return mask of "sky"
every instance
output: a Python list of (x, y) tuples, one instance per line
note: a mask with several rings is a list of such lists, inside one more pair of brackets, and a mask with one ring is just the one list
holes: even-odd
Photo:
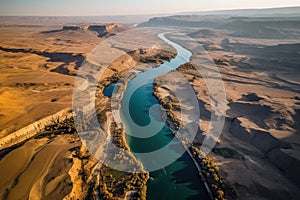
[(113, 15), (156, 14), (185, 12), (192, 11), (215, 10), (233, 9), (254, 8), (283, 7), (300, 6), (300, 0), (279, 0), (275, 1), (267, 0), (0, 0), (0, 16), (12, 15), (17, 16), (21, 15), (30, 16), (90, 16)]

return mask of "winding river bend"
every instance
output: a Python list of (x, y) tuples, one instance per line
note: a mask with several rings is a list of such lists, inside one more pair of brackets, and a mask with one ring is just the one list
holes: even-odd
[[(127, 87), (121, 102), (121, 108), (120, 112), (122, 121), (126, 128), (126, 140), (132, 152), (139, 161), (144, 165), (155, 164), (155, 159), (164, 159), (164, 156), (150, 160), (146, 160), (139, 156), (139, 153), (151, 152), (159, 149), (167, 145), (171, 146), (167, 151), (165, 156), (176, 156), (178, 153), (171, 145), (180, 145), (178, 141), (174, 142), (172, 132), (165, 124), (161, 116), (161, 112), (158, 106), (152, 106), (159, 104), (158, 100), (153, 94), (153, 84), (155, 77), (162, 75), (177, 68), (181, 65), (190, 61), (192, 53), (178, 44), (166, 38), (164, 32), (158, 35), (160, 39), (172, 46), (177, 50), (177, 56), (169, 62), (165, 62), (158, 67), (150, 69), (144, 72), (139, 73), (136, 77), (130, 80)], [(163, 168), (150, 173), (150, 179), (147, 185), (147, 200), (158, 200), (162, 199), (166, 200), (199, 199), (210, 199), (203, 183), (200, 179), (198, 171), (188, 153), (185, 153), (177, 159), (171, 164)], [(151, 128), (142, 132), (135, 127), (140, 126), (146, 126), (150, 123), (152, 124)], [(104, 94), (109, 95), (113, 89), (111, 85), (104, 90)], [(136, 133), (141, 134), (144, 138), (136, 137), (129, 133)], [(162, 127), (158, 133), (152, 133), (158, 127)]]

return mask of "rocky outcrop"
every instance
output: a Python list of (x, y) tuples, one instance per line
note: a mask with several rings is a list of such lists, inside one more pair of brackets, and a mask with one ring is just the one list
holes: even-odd
[(58, 29), (46, 31), (40, 32), (43, 34), (48, 34), (61, 32), (68, 31), (83, 31), (84, 29), (84, 27), (82, 26), (78, 26), (72, 25), (68, 26), (66, 25), (64, 26), (60, 29)]
[(12, 146), (23, 142), (35, 136), (41, 132), (45, 127), (50, 125), (62, 119), (70, 118), (73, 116), (70, 108), (66, 108), (54, 114), (37, 121), (23, 128), (8, 135), (7, 136), (0, 139), (0, 150), (11, 147)]
[(234, 118), (236, 119), (232, 120), (231, 131), (232, 134), (243, 141), (253, 145), (263, 153), (265, 154), (271, 151), (276, 148), (286, 147), (287, 145), (283, 142), (279, 140), (274, 137), (269, 133), (265, 131), (261, 130), (252, 129), (246, 128), (242, 126), (242, 123), (239, 118)]
[(62, 30), (66, 30), (64, 31), (69, 30), (76, 31), (83, 30), (83, 27), (77, 26), (63, 26)]
[(118, 25), (116, 24), (109, 24), (107, 25), (92, 25), (88, 26), (88, 30), (97, 32), (99, 38), (100, 37), (109, 36), (114, 35), (114, 33), (110, 33), (111, 30), (118, 27)]
[(125, 30), (126, 30), (123, 26), (116, 24), (101, 24), (99, 25), (65, 25), (60, 29), (58, 29), (46, 31), (40, 32), (43, 34), (59, 33), (74, 32), (82, 32), (89, 31), (96, 32), (99, 38), (100, 37), (108, 37), (112, 35), (114, 35)]
[(273, 163), (276, 167), (282, 171), (284, 175), (292, 181), (300, 188), (300, 176), (298, 172), (300, 164), (300, 160), (299, 153), (296, 149), (293, 149), (292, 145), (274, 137), (270, 133), (263, 130), (252, 129), (244, 126), (240, 118), (235, 118), (231, 123), (231, 133), (236, 137), (243, 141), (252, 145), (262, 152), (269, 161)]

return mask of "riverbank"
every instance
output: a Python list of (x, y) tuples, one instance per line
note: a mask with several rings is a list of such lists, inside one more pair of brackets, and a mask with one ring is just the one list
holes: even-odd
[[(21, 191), (24, 198), (30, 194), (32, 198), (39, 197), (59, 199), (81, 199), (90, 198), (93, 196), (106, 196), (114, 198), (136, 198), (145, 199), (146, 193), (146, 183), (149, 178), (148, 173), (130, 173), (120, 172), (101, 165), (97, 161), (87, 150), (82, 144), (80, 139), (77, 134), (72, 120), (73, 114), (69, 107), (53, 115), (48, 116), (1, 139), (1, 153), (0, 168), (3, 173), (7, 171), (6, 176), (0, 181), (1, 195), (8, 199), (11, 199), (20, 193), (20, 188), (21, 184), (28, 189)], [(106, 119), (113, 119), (111, 115), (109, 100), (101, 94), (101, 90), (106, 86), (99, 87), (96, 106), (99, 121), (104, 125), (109, 138), (116, 144), (123, 148), (128, 149), (124, 137), (124, 133), (119, 131), (113, 126), (114, 120), (106, 121)], [(104, 83), (108, 84), (112, 81), (117, 80), (122, 73), (132, 69), (138, 61), (133, 59), (131, 55), (125, 56), (110, 66), (100, 80), (100, 84)], [(137, 59), (143, 58), (145, 63), (149, 59), (156, 62), (164, 61), (161, 56), (152, 60), (151, 55), (160, 54), (155, 50), (140, 50), (146, 58), (137, 56)], [(46, 161), (49, 155), (53, 158), (42, 165), (41, 173), (32, 175), (38, 161)], [(164, 57), (170, 59), (173, 55), (169, 53), (169, 57)], [(142, 66), (138, 70), (145, 70)], [(26, 152), (26, 155), (20, 156)]]
[[(226, 116), (225, 125), (215, 147), (209, 155), (209, 161), (205, 161), (206, 164), (211, 162), (218, 167), (218, 177), (227, 180), (236, 190), (239, 198), (261, 198), (262, 193), (261, 188), (263, 188), (265, 196), (271, 197), (275, 199), (279, 196), (284, 199), (284, 194), (292, 198), (298, 195), (298, 191), (297, 186), (293, 183), (294, 177), (285, 175), (293, 172), (282, 171), (276, 166), (282, 166), (287, 162), (293, 162), (292, 166), (297, 166), (297, 159), (292, 159), (295, 155), (292, 153), (286, 156), (280, 151), (289, 152), (297, 151), (292, 147), (288, 147), (291, 142), (288, 137), (280, 137), (279, 132), (284, 130), (279, 129), (274, 135), (275, 129), (273, 122), (278, 114), (286, 117), (287, 121), (281, 127), (285, 129), (284, 134), (294, 134), (290, 127), (294, 123), (290, 115), (287, 110), (297, 109), (298, 106), (294, 99), (295, 93), (288, 91), (278, 90), (267, 85), (270, 80), (266, 79), (259, 81), (256, 73), (246, 73), (239, 71), (232, 66), (220, 66), (219, 69), (223, 77), (226, 90), (228, 111)], [(212, 103), (209, 98), (207, 86), (204, 80), (196, 69), (188, 64), (177, 69), (176, 72), (171, 72), (166, 75), (159, 77), (156, 81), (157, 88), (156, 95), (165, 105), (166, 110), (172, 108), (168, 113), (172, 113), (169, 118), (177, 120), (180, 124), (180, 109), (178, 104), (178, 100), (174, 95), (176, 88), (172, 85), (181, 84), (175, 81), (180, 72), (193, 88), (198, 99), (200, 111), (199, 130), (194, 141), (194, 146), (198, 149), (201, 145), (210, 127), (209, 124), (211, 112), (210, 108)], [(275, 155), (281, 158), (276, 160), (274, 164)], [(237, 173), (241, 171), (247, 173), (247, 175)], [(289, 148), (286, 150), (278, 150), (282, 148)], [(195, 159), (199, 157), (197, 152)], [(265, 129), (270, 126), (274, 128)], [(200, 164), (204, 162), (199, 159)], [(207, 174), (213, 178), (213, 175)]]
[(210, 199), (214, 199), (211, 189), (211, 188), (205, 177), (203, 173), (204, 172), (201, 168), (199, 164), (196, 160), (193, 154), (188, 146), (183, 142), (182, 138), (179, 138), (177, 134), (176, 134), (178, 129), (180, 125), (180, 121), (174, 116), (177, 116), (173, 114), (171, 109), (173, 104), (172, 101), (165, 101), (167, 100), (161, 97), (164, 96), (160, 94), (158, 90), (159, 90), (160, 85), (156, 83), (159, 78), (159, 77), (155, 80), (154, 85), (154, 89), (153, 94), (159, 101), (161, 105), (162, 115), (163, 121), (165, 121), (171, 130), (172, 130), (173, 134), (181, 144), (192, 160), (199, 173), (201, 180), (204, 184), (207, 191), (209, 195)]
[[(122, 121), (125, 125), (127, 136), (127, 142), (134, 154), (143, 164), (146, 170), (149, 169), (151, 178), (148, 183), (147, 199), (156, 199), (160, 198), (169, 199), (177, 199), (196, 198), (209, 199), (204, 185), (198, 176), (199, 172), (197, 170), (188, 154), (184, 153), (183, 155), (169, 148), (165, 152), (161, 154), (161, 160), (167, 161), (169, 157), (177, 156), (172, 161), (161, 167), (157, 168), (154, 162), (158, 162), (155, 159), (140, 157), (138, 152), (152, 152), (166, 146), (172, 140), (171, 145), (175, 145), (184, 152), (183, 147), (173, 139), (172, 133), (161, 119), (159, 108), (152, 111), (152, 106), (159, 103), (153, 94), (153, 82), (155, 77), (177, 68), (180, 64), (188, 61), (191, 53), (179, 45), (169, 40), (162, 34), (158, 35), (163, 41), (177, 49), (177, 56), (169, 62), (163, 64), (156, 68), (148, 70), (139, 74), (129, 82), (121, 102), (121, 113)], [(150, 127), (142, 131), (141, 129), (146, 125)], [(151, 127), (164, 127), (155, 130)], [(138, 137), (132, 137), (131, 134), (138, 134)], [(150, 112), (154, 113), (151, 115), (144, 114)]]
[[(149, 179), (149, 173), (145, 171), (142, 168), (143, 167), (131, 154), (130, 148), (125, 139), (125, 127), (121, 121), (116, 121), (113, 115), (113, 112), (119, 112), (120, 108), (120, 103), (128, 82), (136, 76), (139, 72), (147, 70), (150, 66), (155, 67), (159, 63), (165, 62), (173, 58), (174, 54), (164, 51), (154, 49), (150, 50), (145, 49), (131, 52), (131, 57), (128, 59), (132, 59), (136, 63), (125, 70), (115, 73), (99, 82), (96, 101), (97, 115), (100, 120), (100, 124), (104, 127), (105, 124), (107, 136), (112, 143), (121, 149), (125, 150), (126, 154), (115, 155), (119, 160), (120, 163), (124, 163), (128, 162), (137, 163), (141, 169), (138, 171), (144, 171), (143, 173), (127, 173), (118, 171), (104, 166), (100, 169), (101, 179), (99, 187), (99, 195), (103, 198), (125, 197), (124, 198), (132, 197), (142, 199), (146, 199), (146, 184)], [(116, 83), (118, 97), (113, 99), (103, 96), (103, 90), (112, 83)], [(149, 60), (150, 65), (139, 65), (142, 63), (148, 63)], [(110, 147), (108, 146), (104, 148), (109, 152)], [(116, 63), (114, 63), (110, 66), (114, 66)], [(120, 62), (121, 57), (117, 62)], [(108, 92), (112, 94), (112, 91)]]
[[(180, 109), (178, 102), (183, 102), (185, 99), (176, 99), (180, 97), (175, 97), (170, 93), (167, 94), (160, 91), (162, 87), (166, 89), (167, 87), (166, 85), (161, 83), (162, 82), (166, 83), (158, 77), (155, 81), (154, 86), (154, 90), (153, 95), (158, 99), (161, 104), (163, 109), (162, 113), (167, 113), (163, 117), (166, 122), (171, 129), (174, 135), (184, 148), (192, 160), (199, 173), (201, 180), (205, 185), (205, 187), (208, 192), (210, 199), (216, 199), (221, 200), (226, 199), (230, 200), (237, 199), (237, 194), (227, 181), (221, 178), (219, 174), (219, 170), (216, 165), (208, 156), (204, 156), (201, 153), (199, 147), (198, 149), (193, 142), (189, 148), (184, 142), (185, 138), (189, 136), (180, 135), (180, 139), (178, 136), (178, 128), (183, 124), (180, 120)], [(174, 89), (173, 87), (168, 89)]]

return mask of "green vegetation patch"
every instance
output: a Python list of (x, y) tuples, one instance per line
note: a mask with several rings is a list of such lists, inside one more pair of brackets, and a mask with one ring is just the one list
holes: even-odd
[(214, 200), (234, 200), (238, 198), (238, 195), (235, 189), (231, 183), (227, 180), (221, 177), (219, 171), (219, 166), (216, 165), (212, 157), (208, 156), (204, 156), (199, 147), (194, 145), (192, 145), (189, 149), (190, 151), (201, 168), (201, 172), (208, 184), (212, 193), (213, 197)]

